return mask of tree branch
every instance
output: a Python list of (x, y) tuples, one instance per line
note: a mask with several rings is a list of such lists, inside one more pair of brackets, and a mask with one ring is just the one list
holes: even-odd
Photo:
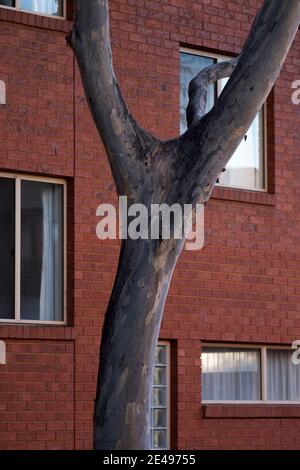
[(198, 73), (191, 81), (189, 85), (189, 103), (186, 111), (188, 127), (192, 126), (206, 114), (205, 109), (206, 107), (208, 86), (223, 78), (231, 77), (230, 76), (238, 63), (239, 57), (238, 57), (223, 62), (219, 62), (207, 67)]
[[(199, 199), (203, 201), (208, 200), (218, 176), (233, 154), (271, 90), (278, 76), (298, 28), (300, 20), (300, 0), (265, 0), (263, 6), (255, 20), (236, 67), (213, 109), (178, 139), (178, 158), (183, 162), (182, 175), (179, 186), (186, 188), (184, 196), (186, 201), (196, 203)], [(197, 175), (197, 182), (193, 179), (192, 174)]]
[(143, 170), (143, 156), (150, 153), (152, 148), (157, 147), (157, 142), (152, 136), (141, 129), (129, 113), (116, 79), (113, 67), (109, 26), (109, 19), (108, 0), (77, 0), (76, 20), (72, 30), (67, 40), (76, 55), (86, 96), (93, 118), (106, 149), (118, 193), (122, 194), (133, 195), (133, 189), (137, 184)]

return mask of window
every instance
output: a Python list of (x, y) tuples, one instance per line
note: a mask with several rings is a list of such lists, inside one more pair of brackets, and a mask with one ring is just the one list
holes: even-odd
[(216, 349), (212, 350), (208, 350), (204, 349), (202, 356), (202, 396), (204, 400), (260, 400), (260, 356), (258, 350), (242, 350), (227, 348)]
[[(265, 190), (266, 186), (265, 166), (265, 150), (264, 123), (265, 109), (263, 107), (256, 117), (240, 145), (228, 163), (225, 170), (219, 177), (218, 184), (226, 187), (257, 190)], [(217, 62), (221, 62), (229, 58), (225, 56), (220, 56), (212, 54), (200, 53), (186, 49), (182, 49), (180, 56), (180, 127), (181, 133), (185, 132), (187, 128), (186, 117), (186, 108), (188, 104), (188, 86), (190, 81), (204, 68)], [(220, 95), (228, 80), (224, 78), (217, 83), (209, 86), (206, 109), (207, 113), (214, 105), (218, 95)]]
[(54, 16), (59, 17), (63, 17), (65, 14), (65, 0), (0, 0), (0, 5), (17, 9), (18, 10), (26, 11), (40, 14)]
[(65, 251), (64, 247), (65, 235), (64, 212), (65, 184), (59, 180), (31, 179), (22, 176), (0, 175), (0, 321), (42, 322), (64, 322), (64, 296), (65, 288), (64, 263)]
[(170, 375), (169, 370), (170, 366), (169, 351), (169, 344), (164, 342), (159, 342), (156, 349), (155, 364), (153, 378), (152, 400), (151, 413), (151, 433), (152, 449), (169, 449), (169, 413), (170, 409), (169, 398), (169, 377)]
[(267, 349), (267, 399), (271, 401), (296, 401), (300, 400), (300, 366), (293, 364), (291, 359), (292, 353), (290, 350), (271, 349)]
[(245, 401), (262, 402), (300, 402), (300, 365), (294, 365), (292, 361), (292, 350), (265, 346), (255, 348), (233, 347), (204, 347), (201, 354), (202, 370), (202, 401), (207, 402)]

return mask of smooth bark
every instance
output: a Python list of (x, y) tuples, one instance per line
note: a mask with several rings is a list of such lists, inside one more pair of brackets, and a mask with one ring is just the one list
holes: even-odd
[[(88, 103), (96, 125), (105, 146), (118, 194), (128, 196), (130, 204), (138, 202), (150, 207), (151, 203), (192, 204), (208, 201), (218, 176), (238, 146), (258, 111), (266, 99), (277, 77), (298, 28), (300, 17), (300, 0), (266, 0), (256, 19), (240, 56), (222, 65), (213, 66), (200, 73), (192, 82), (189, 90), (190, 102), (187, 110), (189, 127), (186, 133), (175, 139), (163, 143), (140, 128), (129, 112), (123, 99), (113, 71), (109, 31), (108, 0), (77, 0), (77, 15), (73, 30), (68, 39), (76, 55)], [(149, 430), (151, 386), (155, 349), (165, 302), (173, 271), (185, 241), (174, 240), (171, 236), (170, 240), (123, 240), (117, 276), (106, 314), (101, 343), (100, 362), (94, 417), (94, 449), (148, 449), (150, 444)], [(230, 79), (213, 109), (204, 116), (207, 85), (231, 74)]]

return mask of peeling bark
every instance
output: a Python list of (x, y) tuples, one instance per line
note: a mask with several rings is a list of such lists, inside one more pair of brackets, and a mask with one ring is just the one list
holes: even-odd
[[(129, 112), (122, 96), (113, 71), (109, 30), (108, 0), (77, 0), (77, 17), (68, 40), (76, 55), (87, 100), (97, 128), (105, 146), (118, 194), (128, 196), (129, 204), (144, 203), (149, 209), (151, 204), (195, 204), (208, 201), (218, 176), (238, 146), (258, 111), (266, 99), (277, 77), (298, 28), (300, 17), (300, 0), (266, 0), (256, 19), (239, 58), (207, 68), (191, 81), (189, 92), (190, 100), (187, 112), (189, 127), (186, 133), (176, 139), (162, 142), (140, 128)], [(148, 449), (150, 445), (149, 431), (151, 386), (155, 351), (165, 302), (173, 271), (184, 244), (184, 240), (123, 240), (117, 275), (105, 317), (100, 352), (100, 361), (94, 417), (94, 449)], [(231, 77), (213, 109), (205, 115), (207, 85), (227, 76)]]

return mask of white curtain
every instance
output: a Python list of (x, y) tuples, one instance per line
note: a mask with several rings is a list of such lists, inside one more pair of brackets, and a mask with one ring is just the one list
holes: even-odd
[(21, 0), (21, 9), (22, 9), (39, 13), (50, 14), (48, 15), (57, 14), (58, 10), (58, 0)]
[(225, 348), (207, 349), (205, 348), (202, 353), (202, 400), (260, 400), (261, 396), (260, 391), (260, 350), (242, 350), (231, 348)]
[(278, 401), (282, 400), (285, 401), (289, 400), (292, 401), (296, 401), (300, 400), (300, 365), (294, 365), (292, 362), (292, 351), (288, 350), (272, 349), (274, 350), (267, 349), (267, 374), (268, 378), (267, 383), (267, 396), (268, 400)]
[(53, 185), (47, 184), (42, 191), (43, 221), (43, 247), (42, 270), (41, 281), (40, 304), (40, 320), (49, 321), (57, 321), (62, 320), (62, 293), (63, 289), (62, 284), (63, 275), (62, 262), (63, 251), (62, 244), (62, 206), (61, 187), (57, 185)]
[(47, 14), (51, 14), (56, 12), (57, 10), (57, 0), (34, 0), (34, 11), (38, 12), (42, 12), (41, 11)]
[(219, 181), (223, 186), (234, 187), (239, 187), (249, 189), (264, 189), (264, 138), (263, 134), (264, 130), (263, 117), (263, 113), (261, 110), (256, 116), (246, 134), (246, 141), (244, 138), (226, 166), (226, 171), (220, 174)]

